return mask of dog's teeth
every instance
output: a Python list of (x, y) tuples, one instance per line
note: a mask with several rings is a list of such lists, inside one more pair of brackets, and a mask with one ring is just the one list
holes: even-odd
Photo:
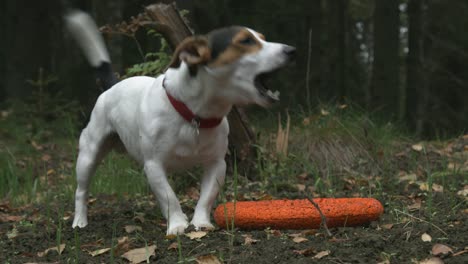
[(278, 91), (273, 92), (269, 90), (266, 93), (269, 97), (275, 100), (279, 100), (279, 98), (280, 92)]

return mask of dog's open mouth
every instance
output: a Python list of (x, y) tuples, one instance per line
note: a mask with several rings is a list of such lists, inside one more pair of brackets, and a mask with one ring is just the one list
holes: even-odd
[(255, 86), (258, 90), (261, 95), (267, 98), (272, 101), (279, 101), (279, 95), (280, 95), (279, 91), (274, 91), (273, 93), (270, 89), (269, 91), (267, 84), (267, 80), (278, 70), (276, 68), (275, 70), (268, 72), (261, 73), (256, 76), (254, 80), (254, 84)]

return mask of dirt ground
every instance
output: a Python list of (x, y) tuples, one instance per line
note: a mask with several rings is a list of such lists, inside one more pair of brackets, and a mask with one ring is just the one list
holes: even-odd
[[(72, 230), (73, 208), (72, 201), (51, 200), (49, 205), (29, 205), (21, 207), (13, 207), (6, 201), (0, 202), (0, 263), (129, 263), (121, 255), (132, 249), (156, 246), (155, 253), (150, 259), (150, 263), (354, 263), (468, 263), (468, 213), (466, 196), (461, 191), (466, 190), (467, 174), (460, 173), (453, 181), (452, 189), (438, 190), (433, 186), (434, 191), (428, 193), (418, 181), (402, 181), (397, 190), (380, 192), (374, 196), (383, 204), (385, 211), (380, 220), (361, 227), (351, 227), (331, 228), (331, 238), (323, 229), (315, 230), (223, 230), (219, 229), (200, 234), (198, 238), (190, 238), (186, 235), (169, 238), (165, 236), (165, 223), (152, 196), (126, 198), (109, 195), (99, 195), (90, 199), (89, 224), (85, 229)], [(358, 184), (350, 185), (350, 178), (343, 178), (344, 188), (333, 195), (337, 197), (356, 196), (363, 187)], [(184, 211), (191, 217), (195, 200), (189, 196), (182, 197)], [(277, 197), (301, 197), (297, 190), (285, 188)], [(259, 199), (258, 193), (249, 197), (247, 187), (241, 185), (239, 192), (249, 199)], [(56, 250), (46, 250), (61, 244), (66, 244), (60, 256)], [(394, 162), (405, 162), (405, 154), (398, 154)], [(303, 176), (298, 176), (298, 182), (304, 181)], [(105, 252), (96, 252), (108, 248), (114, 248)], [(422, 262), (430, 257), (433, 262)], [(464, 145), (460, 151), (467, 151)], [(271, 199), (270, 195), (261, 199)], [(193, 235), (192, 229), (186, 232)]]

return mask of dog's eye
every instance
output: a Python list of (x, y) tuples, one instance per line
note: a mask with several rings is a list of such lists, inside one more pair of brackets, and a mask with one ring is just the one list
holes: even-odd
[(256, 43), (254, 39), (250, 36), (248, 37), (247, 37), (239, 41), (240, 44), (245, 45), (252, 45)]

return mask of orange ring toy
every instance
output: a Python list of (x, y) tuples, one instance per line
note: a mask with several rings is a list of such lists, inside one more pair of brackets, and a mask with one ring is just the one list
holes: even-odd
[[(273, 229), (315, 229), (320, 227), (321, 219), (320, 214), (310, 201), (306, 199), (299, 200), (279, 200), (257, 201), (239, 201), (235, 203), (235, 211), (233, 202), (219, 205), (214, 212), (214, 218), (218, 226), (225, 229), (226, 223), (231, 223), (233, 216), (235, 227), (243, 229), (263, 229), (269, 227)], [(362, 225), (378, 219), (383, 212), (383, 206), (378, 200), (371, 198), (317, 198), (313, 200), (320, 208), (327, 220), (327, 227), (354, 226)]]

